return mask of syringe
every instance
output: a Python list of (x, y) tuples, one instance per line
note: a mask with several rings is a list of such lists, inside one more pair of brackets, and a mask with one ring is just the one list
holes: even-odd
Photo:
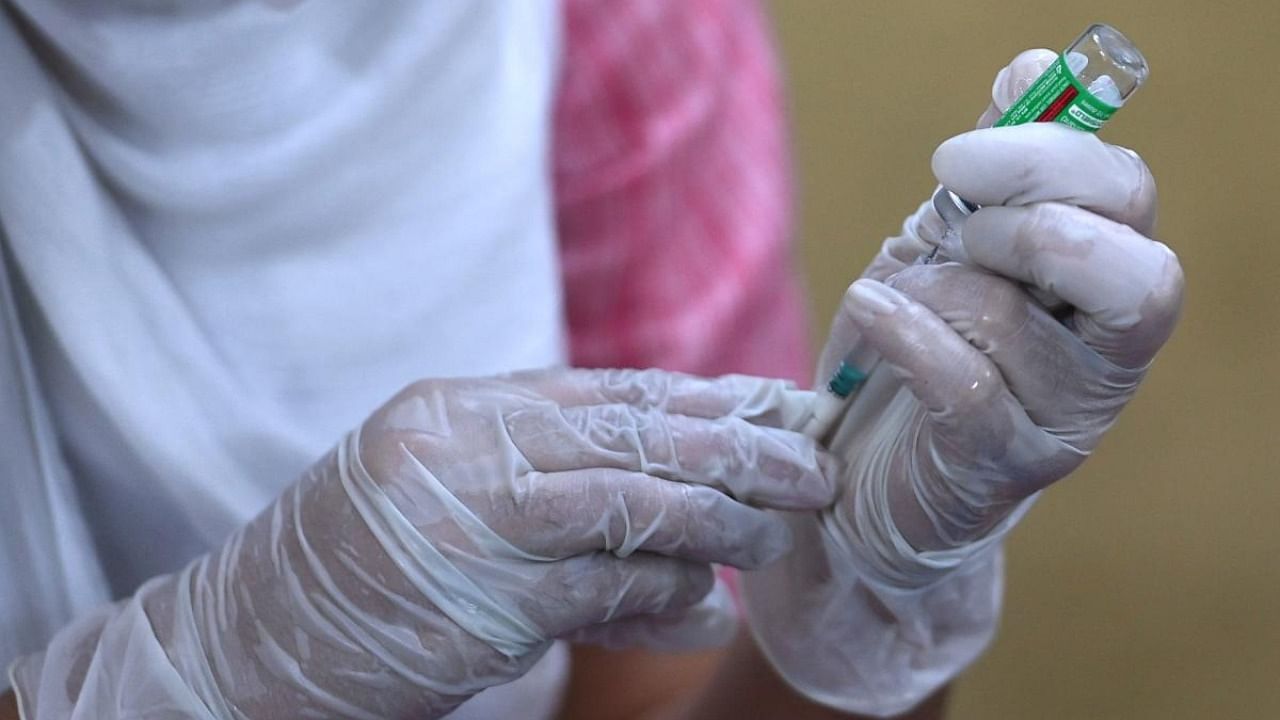
[[(1141, 52), (1120, 32), (1105, 24), (1094, 24), (1078, 37), (993, 125), (999, 127), (1035, 122), (1056, 122), (1088, 132), (1097, 132), (1147, 79), (1150, 70)], [(865, 383), (879, 361), (875, 352), (855, 340), (854, 346), (845, 356), (822, 391), (815, 398), (812, 413), (803, 428), (804, 434), (817, 438), (826, 437), (843, 413), (850, 400)], [(933, 194), (932, 203), (946, 225), (942, 239), (930, 254), (920, 260), (926, 263), (965, 259), (959, 229), (965, 218), (979, 207), (941, 186)]]
[(802, 429), (803, 434), (816, 439), (822, 439), (834, 425), (845, 409), (848, 401), (865, 383), (878, 363), (879, 357), (867, 344), (855, 340), (854, 346), (841, 361), (824, 388), (818, 392), (814, 400), (811, 413)]

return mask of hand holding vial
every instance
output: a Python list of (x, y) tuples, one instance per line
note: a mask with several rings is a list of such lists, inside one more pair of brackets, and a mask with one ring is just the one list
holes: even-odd
[[(916, 263), (941, 242), (949, 229), (930, 201), (921, 205), (847, 293), (824, 352), (819, 377), (829, 377), (851, 347), (880, 361), (825, 438), (845, 464), (841, 497), (831, 512), (790, 515), (796, 548), (781, 562), (745, 576), (745, 595), (755, 637), (780, 674), (807, 697), (846, 711), (882, 715), (904, 712), (944, 684), (982, 651), (993, 633), (1001, 598), (1001, 540), (1039, 491), (1068, 475), (1090, 454), (1136, 390), (1154, 356), (1171, 334), (1181, 306), (1183, 279), (1177, 258), (1152, 238), (1157, 195), (1149, 170), (1136, 154), (1055, 122), (975, 130), (949, 140), (935, 152), (933, 168), (940, 184), (981, 207), (951, 233), (968, 262)], [(1021, 54), (996, 80), (992, 102), (1001, 113), (1056, 56), (1046, 50)], [(1061, 299), (1052, 312), (1035, 299), (1041, 294)]]

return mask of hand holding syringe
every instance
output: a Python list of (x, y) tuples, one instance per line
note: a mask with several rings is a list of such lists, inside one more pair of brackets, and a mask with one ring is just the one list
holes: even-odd
[[(1048, 67), (993, 124), (998, 127), (1035, 122), (1056, 122), (1087, 132), (1096, 132), (1146, 80), (1149, 71), (1144, 57), (1128, 39), (1108, 25), (1097, 24), (1090, 27), (1058, 57)], [(805, 434), (818, 439), (827, 436), (853, 396), (869, 378), (878, 361), (874, 351), (855, 341), (816, 398), (812, 414), (803, 429)], [(960, 228), (966, 217), (979, 208), (940, 185), (930, 201), (945, 225), (937, 244), (917, 261), (938, 262), (948, 259), (964, 262), (963, 246), (960, 241)]]
[[(1178, 318), (1184, 281), (1175, 253), (1153, 238), (1157, 200), (1151, 171), (1137, 154), (1055, 122), (975, 130), (945, 141), (934, 154), (931, 167), (941, 184), (982, 208), (967, 216), (964, 206), (924, 204), (883, 247), (861, 279), (851, 285), (833, 323), (818, 371), (858, 395), (845, 413), (839, 397), (809, 425), (841, 462), (837, 503), (820, 513), (788, 513), (794, 545), (781, 561), (742, 576), (742, 595), (756, 643), (780, 676), (805, 697), (847, 712), (880, 717), (902, 714), (951, 680), (989, 644), (1000, 614), (1002, 541), (1043, 490), (1066, 477), (1088, 458), (1135, 392)], [(1017, 57), (992, 88), (994, 105), (979, 125), (987, 126), (1059, 56), (1051, 51), (1029, 51)], [(944, 253), (963, 249), (966, 261), (923, 264), (916, 260), (941, 245)], [(948, 237), (945, 219), (964, 224), (962, 238)]]

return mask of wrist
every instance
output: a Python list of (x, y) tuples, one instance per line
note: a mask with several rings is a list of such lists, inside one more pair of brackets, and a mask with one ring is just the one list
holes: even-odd
[(1024, 501), (978, 541), (943, 551), (917, 551), (900, 532), (890, 510), (887, 479), (863, 475), (832, 510), (814, 514), (789, 514), (795, 549), (780, 562), (742, 575), (743, 598), (751, 628), (762, 654), (785, 682), (812, 702), (876, 717), (905, 712), (924, 700), (976, 658), (993, 638), (999, 613), (1002, 585), (1001, 538), (1030, 503)]
[(183, 679), (212, 707), (224, 703), (252, 717), (349, 716), (363, 713), (388, 717), (438, 717), (448, 713), (473, 693), (447, 691), (481, 678), (487, 665), (459, 667), (443, 661), (441, 649), (463, 650), (459, 629), (417, 593), (353, 505), (340, 479), (338, 453), (331, 453), (216, 552), (192, 564), (165, 593), (153, 592), (145, 600), (149, 614), (172, 615), (172, 634), (156, 632)]

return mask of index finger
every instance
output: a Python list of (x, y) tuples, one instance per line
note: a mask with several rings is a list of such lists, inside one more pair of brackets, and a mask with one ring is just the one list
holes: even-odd
[(789, 427), (808, 411), (808, 397), (796, 389), (791, 381), (734, 374), (710, 378), (655, 369), (640, 370), (622, 369), (584, 369), (558, 368), (517, 372), (505, 377), (508, 381), (517, 383), (564, 407), (623, 404), (643, 409), (707, 419), (734, 417), (746, 420), (756, 425), (780, 428)]
[(972, 131), (947, 140), (934, 152), (932, 168), (940, 183), (971, 202), (981, 205), (1027, 205), (1043, 202), (1060, 202), (1083, 207), (1149, 236), (1154, 228), (1157, 202), (1155, 182), (1145, 162), (1133, 151), (1104, 143), (1095, 135), (1050, 122), (1036, 123)]
[(1075, 307), (1072, 328), (1091, 347), (1112, 363), (1131, 369), (1144, 367), (1168, 338), (1180, 312), (1183, 283), (1182, 270), (1174, 253), (1165, 245), (1141, 235), (1130, 228), (1077, 207), (1055, 203), (1044, 203), (1026, 207), (984, 207), (973, 214), (962, 227), (962, 241), (971, 261), (995, 273), (1032, 285), (1056, 296)]
[(991, 127), (999, 118), (1035, 81), (1054, 61), (1059, 56), (1054, 51), (1042, 48), (1027, 50), (1019, 54), (1004, 68), (997, 75), (993, 83), (991, 93), (991, 103), (979, 119), (976, 127), (983, 128)]

